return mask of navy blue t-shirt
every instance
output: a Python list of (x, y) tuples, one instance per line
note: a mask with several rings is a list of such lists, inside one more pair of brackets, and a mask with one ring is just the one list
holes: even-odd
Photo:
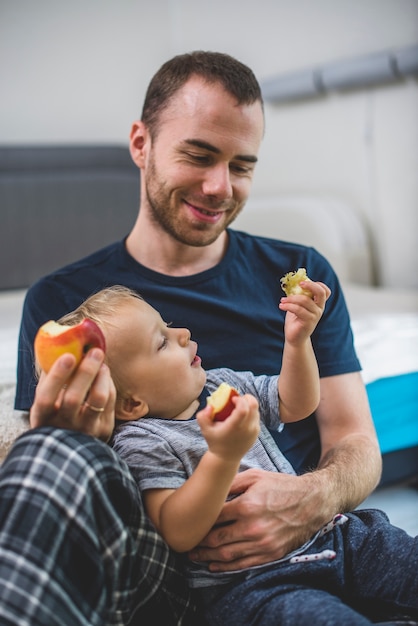
[[(223, 260), (211, 269), (191, 276), (171, 277), (153, 271), (139, 264), (127, 253), (124, 241), (114, 243), (39, 280), (29, 289), (25, 300), (19, 342), (16, 408), (26, 410), (32, 405), (35, 386), (33, 359), (33, 340), (40, 325), (51, 319), (56, 320), (77, 307), (87, 297), (105, 287), (120, 284), (136, 290), (173, 326), (190, 328), (205, 369), (227, 367), (237, 370), (250, 370), (257, 374), (274, 374), (280, 371), (284, 336), (283, 331), (284, 313), (277, 308), (283, 294), (279, 280), (286, 272), (305, 267), (312, 280), (324, 282), (333, 290), (323, 315), (312, 337), (321, 377), (336, 375), (361, 370), (354, 348), (349, 316), (337, 277), (328, 262), (313, 248), (267, 238), (253, 236), (229, 229), (229, 245)], [(317, 462), (319, 448), (315, 419), (308, 419), (288, 426), (274, 437), (298, 472)]]

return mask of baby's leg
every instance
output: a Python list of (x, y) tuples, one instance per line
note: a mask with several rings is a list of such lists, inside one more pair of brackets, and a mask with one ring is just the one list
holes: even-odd
[(346, 576), (345, 581), (345, 589), (352, 600), (352, 604), (360, 611), (372, 616), (377, 621), (404, 615), (418, 620), (418, 538), (413, 538), (399, 528), (390, 525), (385, 514), (375, 510), (364, 510), (348, 514), (349, 522), (342, 526), (336, 533), (341, 533), (344, 546)]
[(235, 623), (244, 626), (299, 626), (303, 624), (313, 624), (317, 626), (335, 626), (340, 623), (346, 626), (370, 626), (371, 622), (365, 617), (347, 605), (339, 597), (320, 589), (315, 589), (294, 585), (270, 585), (263, 575), (256, 577), (258, 583), (249, 591), (245, 582), (239, 589), (233, 590), (208, 609), (206, 618), (210, 626), (230, 626)]

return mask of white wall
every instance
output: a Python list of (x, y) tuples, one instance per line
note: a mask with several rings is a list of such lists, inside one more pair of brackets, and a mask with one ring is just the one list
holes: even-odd
[[(169, 56), (198, 48), (228, 52), (251, 66), (261, 81), (273, 75), (377, 51), (396, 48), (418, 43), (418, 0), (200, 0), (25, 0), (0, 0), (0, 143), (103, 142), (126, 143), (131, 121), (139, 116), (146, 85), (154, 72)], [(253, 188), (254, 195), (309, 193), (337, 197), (351, 204), (368, 219), (373, 236), (381, 284), (418, 286), (418, 271), (411, 277), (408, 267), (418, 265), (417, 241), (418, 223), (418, 85), (415, 79), (343, 94), (339, 93), (294, 105), (266, 106), (267, 131)]]

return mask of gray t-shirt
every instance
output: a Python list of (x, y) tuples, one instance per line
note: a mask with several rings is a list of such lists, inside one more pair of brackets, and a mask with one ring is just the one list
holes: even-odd
[[(174, 420), (149, 417), (121, 424), (116, 430), (112, 442), (113, 448), (127, 463), (140, 489), (162, 488), (175, 489), (179, 487), (191, 476), (203, 455), (207, 450), (207, 445), (194, 415), (190, 420)], [(277, 384), (278, 376), (256, 376), (250, 372), (237, 372), (224, 368), (220, 368), (207, 371), (206, 393), (202, 395), (201, 406), (206, 404), (206, 396), (214, 391), (221, 382), (226, 382), (237, 389), (240, 394), (251, 393), (258, 399), (262, 423), (259, 438), (242, 459), (239, 471), (254, 468), (291, 474), (295, 474), (293, 468), (278, 448), (267, 428), (274, 429), (280, 426)], [(186, 563), (191, 586), (199, 587), (213, 584), (215, 578), (219, 584), (231, 581), (231, 574), (212, 574), (201, 564)]]

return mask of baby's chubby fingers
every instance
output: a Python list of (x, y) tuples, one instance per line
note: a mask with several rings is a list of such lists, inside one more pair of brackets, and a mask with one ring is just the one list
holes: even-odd
[[(312, 300), (319, 306), (324, 307), (326, 302), (331, 294), (331, 290), (325, 283), (318, 281), (303, 281), (299, 284), (304, 289), (310, 291), (312, 295)], [(290, 296), (291, 298), (296, 296)]]
[(249, 394), (243, 394), (245, 395), (235, 397), (235, 409), (231, 415), (235, 421), (242, 423), (243, 420), (247, 420), (256, 423), (259, 430), (259, 405), (257, 399), (253, 395)]
[[(319, 281), (317, 282), (310, 281), (310, 284), (312, 284), (312, 288), (313, 298), (314, 302), (323, 308), (326, 302), (329, 298), (331, 294), (331, 289), (324, 283)], [(305, 283), (305, 288), (309, 288), (309, 283)]]
[(235, 407), (230, 416), (222, 424), (223, 427), (228, 428), (233, 440), (233, 445), (243, 454), (255, 443), (260, 431), (260, 422), (259, 405), (257, 400), (252, 394), (245, 394), (235, 398)]
[(301, 281), (300, 286), (311, 292), (312, 296), (298, 294), (286, 296), (280, 299), (279, 308), (286, 311), (291, 311), (298, 315), (298, 309), (305, 309), (308, 311), (314, 311), (316, 307), (318, 307), (323, 310), (327, 301), (331, 294), (331, 290), (325, 283), (310, 281)]
[[(239, 398), (239, 402), (236, 406), (237, 415), (236, 419), (238, 428), (242, 425), (246, 430), (253, 444), (255, 442), (260, 432), (260, 421), (259, 404), (255, 397), (250, 394), (246, 394)], [(241, 406), (241, 400), (242, 402), (242, 409)]]
[(229, 424), (247, 419), (259, 419), (258, 406), (258, 401), (252, 394), (237, 395), (231, 397), (231, 402), (234, 406), (234, 408), (227, 418), (219, 421), (214, 419), (214, 408), (209, 404), (197, 413), (196, 418), (201, 426), (206, 423), (209, 425), (214, 424), (216, 428), (221, 428), (224, 424), (229, 423)]
[(260, 427), (260, 420), (258, 407), (258, 403), (255, 397), (250, 394), (246, 394), (242, 396), (234, 396), (233, 401), (235, 407), (229, 416), (223, 421), (213, 421), (213, 407), (207, 406), (197, 414), (197, 420), (210, 449), (221, 454), (231, 454), (235, 453), (240, 455), (244, 454), (255, 441), (259, 433)]

